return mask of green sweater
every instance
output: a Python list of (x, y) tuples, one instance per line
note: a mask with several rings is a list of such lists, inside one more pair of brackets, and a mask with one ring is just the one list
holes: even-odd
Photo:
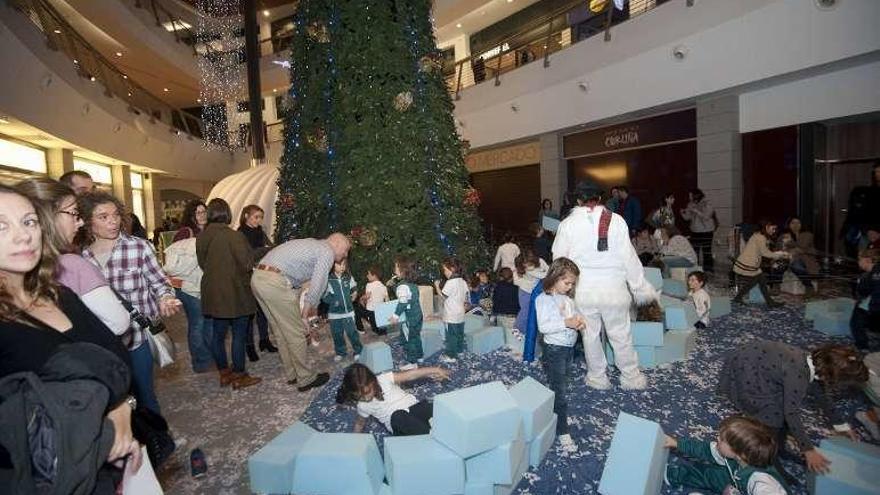
[(723, 457), (718, 450), (715, 443), (686, 438), (678, 440), (677, 452), (681, 455), (703, 462), (695, 463), (684, 463), (667, 466), (667, 481), (674, 486), (680, 485), (722, 493), (729, 486), (736, 488), (741, 494), (756, 495), (781, 495), (787, 493), (786, 485), (776, 469), (771, 466), (760, 468), (740, 465), (737, 461)]

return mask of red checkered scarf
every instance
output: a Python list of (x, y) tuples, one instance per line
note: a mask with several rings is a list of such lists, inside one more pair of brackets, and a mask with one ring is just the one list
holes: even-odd
[[(597, 251), (603, 252), (608, 250), (608, 231), (612, 217), (612, 213), (606, 208), (604, 208), (600, 216), (599, 227), (599, 232), (597, 246)], [(591, 201), (585, 205), (591, 209), (598, 205), (598, 201)]]

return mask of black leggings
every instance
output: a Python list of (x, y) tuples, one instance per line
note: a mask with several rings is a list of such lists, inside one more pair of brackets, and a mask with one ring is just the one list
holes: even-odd
[(757, 285), (767, 304), (772, 305), (779, 304), (771, 298), (764, 273), (761, 273), (756, 276), (752, 277), (741, 275), (736, 275), (739, 282), (739, 288), (737, 294), (734, 300), (741, 303), (743, 302), (743, 298), (747, 297), (751, 289)]
[(395, 411), (391, 417), (392, 434), (396, 436), (423, 435), (430, 433), (430, 420), (433, 416), (433, 404), (427, 400), (423, 400), (410, 407), (408, 411), (403, 409)]
[(702, 252), (702, 257), (701, 261), (704, 272), (714, 272), (714, 259), (712, 253), (712, 245), (714, 234), (713, 230), (709, 232), (693, 232), (690, 238), (691, 244), (698, 256), (698, 258)]

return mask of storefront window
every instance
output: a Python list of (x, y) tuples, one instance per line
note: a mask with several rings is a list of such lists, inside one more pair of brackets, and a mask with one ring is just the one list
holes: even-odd
[(47, 172), (46, 153), (41, 149), (29, 146), (12, 141), (0, 139), (0, 165), (12, 168), (25, 170), (42, 174)]
[(112, 174), (110, 166), (83, 160), (78, 158), (74, 158), (73, 163), (74, 170), (79, 170), (89, 174), (94, 182), (100, 185), (112, 185)]

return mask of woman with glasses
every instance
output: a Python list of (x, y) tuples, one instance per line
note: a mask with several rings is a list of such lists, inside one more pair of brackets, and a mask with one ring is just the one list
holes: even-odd
[(101, 271), (75, 251), (74, 240), (77, 232), (83, 223), (78, 211), (75, 193), (70, 187), (60, 182), (46, 178), (24, 180), (17, 184), (14, 189), (38, 203), (46, 210), (52, 213), (54, 229), (49, 229), (50, 247), (60, 254), (57, 261), (58, 265), (55, 276), (57, 282), (71, 289), (82, 301), (89, 310), (93, 313), (116, 335), (124, 335), (130, 324), (130, 316), (113, 292)]
[[(147, 240), (127, 235), (123, 227), (123, 206), (114, 196), (102, 192), (93, 192), (78, 197), (79, 211), (83, 221), (82, 256), (100, 269), (114, 290), (150, 321), (163, 317), (169, 317), (179, 311), (181, 304), (175, 297), (173, 289), (160, 265), (152, 246)], [(157, 414), (161, 413), (153, 385), (153, 357), (145, 335), (148, 329), (136, 322), (132, 322), (128, 344), (133, 370), (133, 388), (138, 402)]]

